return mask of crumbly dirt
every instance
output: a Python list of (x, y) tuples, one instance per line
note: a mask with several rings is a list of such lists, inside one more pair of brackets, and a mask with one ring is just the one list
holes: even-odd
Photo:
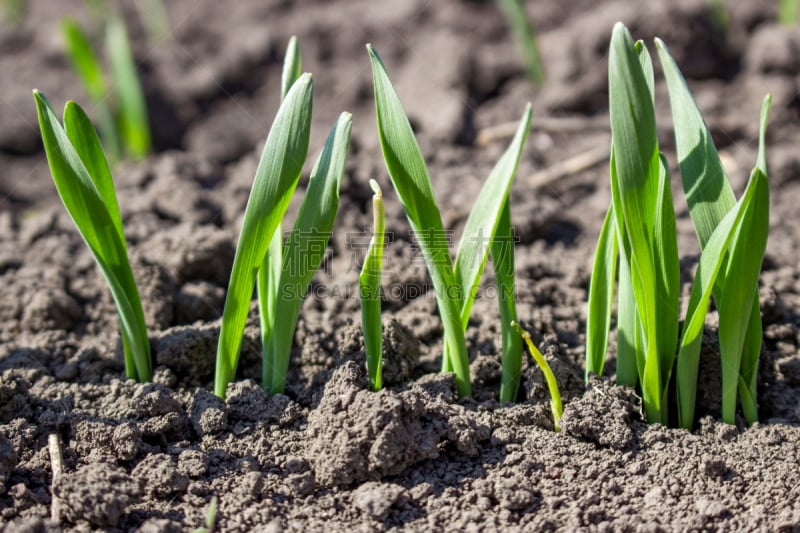
[[(119, 164), (114, 173), (135, 275), (142, 295), (156, 370), (153, 384), (125, 381), (114, 303), (90, 255), (57, 198), (41, 148), (30, 89), (39, 88), (59, 107), (68, 97), (87, 102), (63, 55), (56, 24), (65, 13), (90, 23), (81, 1), (28, 0), (24, 19), (16, 26), (0, 23), (0, 304), (0, 531), (191, 531), (204, 525), (212, 498), (220, 500), (215, 524), (220, 531), (386, 531), (695, 530), (800, 531), (800, 273), (797, 252), (800, 247), (800, 128), (800, 28), (776, 25), (776, 2), (730, 2), (728, 31), (716, 30), (706, 1), (529, 1), (549, 79), (538, 90), (527, 82), (513, 41), (494, 3), (475, 0), (317, 2), (177, 0), (167, 2), (172, 33), (161, 42), (148, 41), (131, 3), (123, 3), (149, 103), (156, 153), (144, 161)], [(615, 340), (612, 334), (607, 376), (582, 383), (586, 296), (595, 242), (609, 199), (607, 161), (559, 173), (563, 161), (608, 147), (607, 51), (612, 24), (619, 19), (649, 44), (657, 34), (667, 42), (688, 77), (738, 194), (755, 162), (758, 109), (766, 91), (775, 97), (767, 140), (772, 190), (771, 229), (760, 290), (765, 335), (759, 385), (760, 424), (728, 426), (719, 421), (719, 357), (714, 344), (715, 312), (710, 313), (704, 344), (697, 424), (692, 432), (645, 424), (637, 392), (613, 384)], [(354, 113), (353, 140), (335, 229), (323, 268), (315, 278), (297, 327), (286, 393), (270, 397), (260, 386), (260, 341), (255, 302), (246, 328), (239, 371), (224, 401), (211, 394), (220, 317), (238, 230), (263, 139), (278, 104), (281, 53), (291, 33), (300, 37), (305, 69), (314, 73), (315, 102), (310, 154), (317, 152), (340, 110)], [(526, 101), (534, 102), (534, 124), (510, 199), (515, 230), (518, 312), (555, 371), (566, 403), (561, 433), (553, 433), (546, 383), (527, 359), (517, 404), (498, 404), (501, 338), (490, 266), (466, 330), (475, 398), (458, 400), (452, 376), (439, 374), (442, 329), (425, 266), (385, 171), (376, 132), (366, 42), (380, 50), (416, 130), (454, 247), (479, 188), (508, 140), (486, 129), (517, 120)], [(357, 280), (371, 222), (371, 177), (384, 185), (388, 230), (384, 287), (385, 391), (371, 393), (365, 375)], [(675, 168), (672, 172), (685, 295), (697, 260), (698, 247)], [(661, 147), (676, 164), (666, 91), (660, 79), (655, 87)], [(62, 441), (63, 472), (54, 480), (47, 444), (50, 433)], [(306, 177), (287, 217), (295, 217)]]

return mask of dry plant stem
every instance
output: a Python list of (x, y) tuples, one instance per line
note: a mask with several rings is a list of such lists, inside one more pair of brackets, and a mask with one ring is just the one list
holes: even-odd
[(63, 472), (63, 459), (59, 435), (53, 433), (48, 435), (48, 449), (50, 458), (52, 478), (51, 481), (51, 520), (56, 523), (60, 523), (60, 501), (55, 495), (54, 488), (57, 482), (60, 478)]
[(608, 148), (604, 146), (595, 149), (583, 152), (568, 159), (562, 161), (546, 169), (535, 173), (528, 178), (528, 183), (534, 187), (542, 187), (560, 179), (584, 171), (608, 160)]
[[(566, 116), (567, 117), (535, 117), (536, 131), (550, 133), (574, 133), (590, 131), (605, 131), (607, 124), (605, 120), (590, 118)], [(505, 141), (513, 137), (518, 127), (518, 122), (508, 122), (500, 124), (488, 126), (480, 130), (475, 137), (475, 145), (481, 147), (486, 146), (494, 142)]]

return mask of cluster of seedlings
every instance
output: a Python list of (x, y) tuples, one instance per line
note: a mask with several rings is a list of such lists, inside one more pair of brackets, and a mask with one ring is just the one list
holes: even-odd
[[(612, 143), (610, 164), (612, 200), (601, 232), (590, 285), (586, 337), (586, 373), (603, 374), (617, 282), (617, 382), (640, 389), (649, 422), (669, 424), (670, 378), (675, 368), (679, 424), (692, 427), (702, 330), (712, 296), (718, 309), (723, 395), (723, 420), (734, 423), (737, 394), (747, 421), (757, 420), (756, 373), (762, 338), (757, 283), (767, 238), (769, 201), (764, 145), (769, 96), (762, 107), (758, 161), (743, 196), (736, 201), (704, 121), (675, 62), (663, 42), (656, 42), (668, 85), (680, 168), (689, 209), (703, 249), (679, 342), (679, 268), (675, 221), (668, 166), (658, 147), (655, 124), (653, 67), (647, 49), (619, 23), (614, 29), (609, 60), (609, 88)], [(257, 292), (263, 354), (263, 387), (274, 395), (284, 391), (294, 333), (305, 294), (321, 262), (336, 217), (353, 119), (342, 112), (316, 161), (292, 232), (284, 239), (283, 218), (297, 186), (308, 152), (313, 90), (311, 74), (302, 74), (300, 48), (292, 37), (284, 60), (281, 104), (268, 135), (245, 210), (222, 317), (216, 360), (214, 392), (222, 398), (235, 375), (252, 293)], [(451, 255), (428, 171), (408, 119), (378, 53), (369, 44), (380, 143), (391, 182), (417, 238), (432, 280), (443, 328), (442, 372), (453, 372), (460, 396), (472, 394), (465, 332), (486, 262), (491, 256), (497, 285), (502, 337), (502, 379), (498, 399), (513, 403), (518, 398), (524, 341), (549, 386), (555, 428), (559, 427), (562, 405), (555, 377), (528, 334), (518, 325), (515, 304), (514, 251), (509, 194), (531, 124), (531, 105), (524, 110), (514, 137), (484, 183), (466, 222), (454, 260)], [(67, 102), (62, 124), (43, 94), (34, 91), (43, 141), (58, 192), (105, 277), (117, 305), (127, 377), (141, 381), (152, 380), (152, 362), (141, 303), (128, 259), (120, 215), (107, 158), (89, 118), (75, 102)], [(374, 229), (359, 280), (366, 365), (372, 391), (382, 388), (381, 284), (385, 226), (383, 190), (372, 180)]]
[(609, 92), (612, 141), (610, 168), (612, 199), (600, 236), (590, 286), (586, 341), (586, 372), (603, 373), (614, 293), (614, 282), (617, 278), (617, 382), (634, 387), (639, 384), (648, 421), (669, 424), (669, 382), (675, 365), (679, 424), (690, 429), (693, 422), (703, 326), (712, 295), (719, 314), (719, 346), (722, 368), (722, 417), (726, 423), (735, 423), (737, 389), (745, 418), (751, 423), (757, 421), (756, 382), (762, 335), (757, 286), (769, 227), (769, 194), (765, 150), (765, 130), (771, 98), (767, 95), (761, 109), (758, 158), (746, 189), (737, 203), (708, 129), (673, 58), (662, 41), (656, 41), (669, 92), (681, 176), (688, 207), (703, 252), (697, 269), (679, 342), (680, 278), (675, 219), (667, 160), (659, 150), (655, 124), (653, 66), (648, 51), (641, 41), (634, 43), (626, 28), (618, 23), (613, 32), (609, 62)]

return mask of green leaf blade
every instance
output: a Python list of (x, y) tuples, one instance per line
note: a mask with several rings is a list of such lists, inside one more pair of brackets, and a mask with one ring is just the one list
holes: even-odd
[(456, 383), (461, 396), (471, 396), (468, 354), (460, 317), (460, 302), (462, 298), (462, 289), (456, 281), (440, 214), (433, 192), (427, 168), (405, 112), (387, 74), (384, 64), (373, 48), (367, 45), (372, 67), (379, 135), (384, 158), (392, 183), (405, 210), (412, 229), (420, 244), (437, 296), (437, 302), (444, 327), (446, 362), (452, 361), (456, 376)]
[(506, 199), (491, 246), (491, 252), (498, 292), (498, 301), (500, 313), (502, 344), (502, 372), (499, 398), (501, 402), (513, 402), (517, 399), (521, 376), (522, 354), (522, 343), (519, 335), (511, 325), (518, 320), (515, 302), (515, 283), (514, 236), (511, 221), (509, 200)]
[(599, 237), (590, 281), (587, 316), (586, 345), (586, 380), (590, 373), (602, 375), (608, 347), (608, 341), (611, 325), (611, 321), (618, 252), (615, 217), (612, 203), (607, 212)]
[(281, 97), (284, 98), (293, 85), (302, 74), (302, 57), (297, 37), (293, 35), (290, 39), (285, 53), (282, 71), (281, 86)]
[(128, 152), (133, 157), (138, 159), (144, 157), (150, 152), (151, 146), (150, 129), (146, 104), (124, 21), (119, 17), (114, 16), (108, 22), (106, 38), (109, 64), (114, 83), (119, 100), (120, 122), (122, 137)]
[(710, 132), (689, 90), (687, 83), (665, 44), (657, 38), (656, 43), (667, 83), (675, 131), (676, 148), (683, 185), (692, 220), (702, 248), (710, 237), (717, 225), (733, 207), (736, 201), (732, 188), (724, 171)]
[[(664, 185), (665, 172), (659, 155), (652, 94), (639, 52), (626, 28), (620, 22), (614, 27), (609, 58), (609, 101), (616, 180), (619, 202), (615, 205), (620, 207), (630, 248), (631, 280), (639, 314), (645, 334), (645, 348), (644, 370), (640, 369), (640, 377), (645, 408), (650, 421), (666, 423), (666, 406), (664, 402), (664, 393), (669, 376), (664, 371), (677, 343), (677, 326), (662, 323), (659, 316), (661, 306), (677, 309), (677, 302), (671, 301), (671, 280), (673, 276), (671, 259), (678, 251), (656, 251), (657, 246), (670, 245), (668, 224), (672, 207), (665, 207), (669, 184)], [(669, 352), (664, 349), (671, 341), (673, 349)], [(654, 237), (654, 231), (662, 235)]]
[(381, 311), (381, 285), (385, 224), (385, 211), (381, 189), (377, 182), (371, 179), (370, 183), (374, 193), (373, 200), (373, 232), (359, 278), (359, 284), (362, 320), (362, 327), (369, 379), (372, 390), (377, 391), (382, 388), (382, 334)]
[(691, 292), (677, 363), (677, 387), (680, 425), (687, 429), (691, 429), (694, 419), (697, 377), (703, 328), (712, 292), (718, 275), (725, 263), (727, 250), (742, 225), (745, 213), (750, 211), (754, 199), (763, 195), (763, 184), (759, 183), (760, 176), (753, 176), (742, 198), (720, 223), (707, 242), (700, 259)]
[(310, 74), (304, 74), (295, 83), (278, 111), (267, 138), (248, 201), (237, 246), (223, 314), (216, 361), (215, 395), (224, 398), (228, 383), (234, 378), (244, 328), (258, 270), (263, 263), (271, 237), (280, 223), (295, 189), (307, 154), (312, 106), (312, 80)]
[(462, 297), (460, 314), (463, 328), (466, 329), (478, 287), (503, 210), (507, 206), (509, 192), (514, 179), (524, 145), (528, 135), (533, 108), (528, 104), (521, 118), (514, 137), (506, 151), (495, 166), (483, 186), (466, 222), (455, 260), (454, 273), (458, 285), (461, 289)]
[(101, 65), (88, 38), (79, 25), (73, 18), (65, 17), (61, 22), (60, 26), (63, 40), (67, 51), (67, 55), (71, 62), (75, 71), (91, 99), (97, 101), (106, 99), (107, 86)]
[[(139, 295), (128, 258), (116, 200), (113, 206), (107, 206), (105, 197), (115, 197), (110, 175), (91, 175), (83, 163), (82, 158), (103, 156), (93, 151), (98, 147), (95, 132), (76, 146), (83, 151), (80, 156), (43, 93), (34, 90), (34, 95), (42, 137), (54, 182), (64, 205), (104, 275), (116, 304), (122, 331), (126, 371), (128, 377), (142, 381), (152, 380), (152, 367), (149, 342)], [(91, 128), (84, 114), (75, 103), (67, 105), (65, 113), (73, 137), (77, 138), (83, 134), (89, 135), (84, 128)], [(94, 171), (103, 170), (104, 160), (95, 162), (89, 167)], [(97, 184), (103, 189), (102, 195)]]
[(93, 182), (116, 227), (122, 241), (124, 242), (124, 236), (119, 208), (109, 165), (107, 161), (99, 138), (90, 120), (82, 108), (73, 102), (68, 102), (65, 107), (64, 116), (64, 127), (67, 135)]
[(274, 394), (284, 393), (292, 343), (301, 306), (310, 283), (324, 257), (333, 224), (338, 210), (339, 194), (349, 147), (352, 119), (350, 113), (342, 113), (329, 135), (325, 145), (312, 171), (307, 191), (300, 208), (293, 230), (287, 238), (283, 250), (283, 265), (275, 307), (271, 357), (273, 362), (272, 380), (269, 391)]

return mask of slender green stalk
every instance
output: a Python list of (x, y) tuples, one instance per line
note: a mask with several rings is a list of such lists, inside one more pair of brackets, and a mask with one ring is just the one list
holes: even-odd
[(330, 133), (326, 143), (311, 173), (309, 184), (294, 226), (284, 245), (283, 262), (275, 305), (274, 320), (271, 339), (267, 340), (266, 366), (271, 369), (272, 376), (268, 376), (271, 394), (284, 393), (293, 338), (301, 306), (311, 281), (323, 259), (338, 209), (339, 193), (349, 147), (352, 119), (350, 113), (342, 113)]
[(616, 237), (619, 255), (618, 281), (617, 342), (616, 380), (617, 384), (635, 387), (643, 378), (646, 337), (638, 309), (632, 279), (639, 276), (635, 272), (636, 265), (631, 262), (631, 251), (626, 229), (626, 223), (622, 215), (621, 205), (616, 168), (616, 159), (612, 145), (610, 171), (610, 177), (612, 185), (612, 206), (616, 229)]
[(440, 213), (434, 197), (428, 172), (411, 127), (397, 95), (392, 86), (382, 61), (372, 47), (367, 45), (372, 67), (379, 135), (385, 161), (394, 187), (405, 209), (409, 222), (422, 250), (433, 283), (440, 315), (443, 322), (445, 349), (453, 363), (458, 391), (461, 396), (471, 396), (468, 354), (460, 316), (461, 288), (455, 278)]
[(83, 85), (91, 101), (98, 118), (99, 125), (106, 152), (110, 155), (112, 162), (118, 161), (122, 156), (120, 140), (113, 113), (108, 102), (108, 87), (101, 64), (88, 38), (75, 20), (65, 17), (61, 22), (61, 31), (68, 56), (79, 79)]
[(303, 74), (294, 84), (281, 105), (266, 141), (245, 212), (242, 228), (237, 247), (223, 314), (216, 361), (215, 394), (224, 398), (227, 386), (235, 375), (244, 328), (258, 270), (263, 264), (269, 243), (266, 237), (274, 234), (287, 208), (298, 182), (307, 153), (312, 105), (312, 82), (310, 74)]
[(25, 0), (3, 0), (3, 13), (5, 22), (12, 27), (21, 22), (25, 14)]
[(667, 167), (658, 150), (653, 101), (652, 66), (643, 45), (634, 43), (625, 27), (618, 23), (614, 28), (609, 61), (609, 89), (611, 122), (615, 156), (612, 186), (618, 193), (619, 202), (615, 202), (624, 221), (624, 238), (629, 243), (631, 264), (636, 267), (631, 280), (645, 339), (643, 367), (639, 366), (643, 399), (648, 418), (652, 422), (667, 423), (667, 407), (665, 397), (677, 345), (679, 278), (676, 231)]
[(614, 284), (616, 277), (616, 266), (618, 253), (613, 203), (608, 210), (602, 227), (597, 246), (590, 284), (587, 318), (586, 345), (586, 363), (585, 378), (588, 382), (590, 373), (602, 375), (606, 356), (611, 320), (614, 291)]
[(69, 101), (65, 107), (63, 128), (44, 94), (34, 91), (34, 95), (43, 142), (54, 181), (60, 197), (105, 277), (115, 302), (121, 328), (127, 377), (141, 381), (150, 381), (152, 377), (152, 366), (149, 341), (140, 299), (129, 261), (119, 210), (110, 170), (98, 137), (87, 116), (77, 104)]
[(543, 65), (537, 44), (535, 32), (529, 19), (522, 0), (498, 0), (498, 4), (504, 14), (517, 42), (524, 61), (527, 74), (534, 85), (541, 85), (545, 80), (545, 75)]
[(500, 311), (502, 343), (502, 374), (499, 398), (501, 402), (514, 402), (517, 397), (521, 379), (522, 345), (520, 337), (510, 324), (517, 321), (517, 314), (515, 302), (515, 286), (514, 237), (511, 223), (510, 206), (508, 198), (502, 210), (496, 233), (492, 243), (491, 252), (498, 292), (498, 300)]
[(136, 159), (144, 158), (151, 150), (151, 138), (146, 103), (140, 83), (127, 32), (123, 19), (118, 16), (112, 16), (108, 22), (106, 30), (106, 42), (109, 65), (119, 103), (119, 112), (120, 132), (128, 155)]
[(800, 16), (800, 0), (779, 0), (778, 20), (781, 24), (789, 26), (797, 24), (798, 20), (798, 16)]
[(283, 267), (283, 225), (279, 223), (271, 239), (265, 259), (257, 274), (257, 290), (262, 346), (262, 386), (268, 390), (271, 386), (274, 362), (271, 353), (271, 344), (273, 336), (281, 274)]
[[(274, 362), (271, 353), (271, 348), (281, 273), (283, 266), (283, 225), (279, 223), (271, 239), (267, 254), (257, 276), (257, 286), (262, 345), (262, 383), (265, 389), (270, 389), (272, 380)], [(281, 100), (285, 99), (286, 95), (302, 73), (302, 57), (296, 36), (291, 36), (286, 51), (283, 64), (281, 86)]]
[(554, 428), (556, 432), (560, 432), (560, 422), (563, 412), (563, 406), (557, 381), (547, 361), (533, 343), (529, 332), (525, 330), (516, 322), (512, 322), (511, 327), (515, 329), (522, 338), (526, 344), (530, 354), (542, 372), (545, 378), (551, 398), (551, 411), (554, 421)]
[[(767, 96), (762, 106), (757, 169), (764, 177), (764, 186), (753, 201), (757, 205), (744, 223), (748, 236), (736, 236), (733, 241), (712, 292), (719, 314), (720, 353), (723, 364), (723, 421), (733, 424), (735, 420), (736, 394), (737, 385), (745, 417), (751, 423), (757, 421), (756, 376), (762, 341), (762, 329), (758, 297), (757, 281), (768, 231), (769, 200), (764, 140), (767, 116), (771, 99)], [(725, 216), (734, 208), (736, 202), (733, 190), (723, 168), (709, 130), (677, 65), (663, 42), (656, 40), (668, 87), (675, 130), (676, 146), (684, 189), (691, 217), (701, 246), (704, 250), (712, 235)]]
[(380, 140), (385, 162), (395, 189), (405, 209), (408, 220), (422, 250), (433, 283), (444, 331), (442, 370), (446, 372), (455, 371), (459, 394), (463, 396), (471, 395), (468, 355), (464, 335), (480, 278), (499, 225), (501, 217), (529, 129), (532, 112), (529, 104), (525, 110), (514, 138), (485, 183), (466, 223), (454, 265), (451, 258), (437, 203), (433, 193), (427, 168), (407, 117), (380, 58), (373, 48), (367, 45), (372, 67)]
[(382, 388), (382, 340), (381, 301), (380, 297), (385, 225), (385, 213), (381, 188), (376, 181), (370, 179), (370, 185), (374, 193), (373, 200), (373, 211), (374, 215), (373, 232), (359, 279), (362, 320), (362, 326), (369, 379), (372, 390), (377, 391)]

